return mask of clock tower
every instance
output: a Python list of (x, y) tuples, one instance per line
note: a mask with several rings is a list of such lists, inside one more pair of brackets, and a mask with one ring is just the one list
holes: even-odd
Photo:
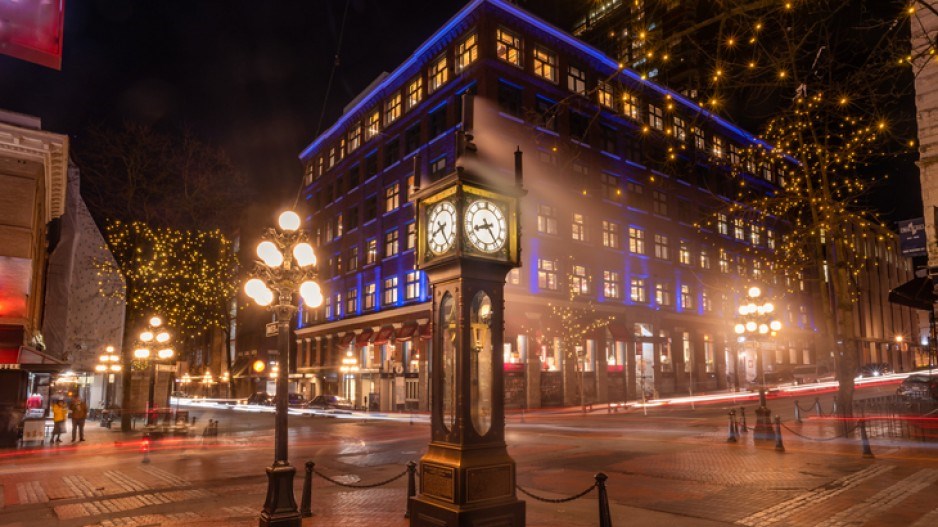
[[(454, 172), (418, 190), (414, 196), (417, 219), (417, 267), (426, 273), (432, 290), (432, 350), (429, 358), (431, 402), (431, 441), (426, 455), (420, 460), (420, 493), (409, 503), (411, 526), (457, 527), (481, 525), (496, 527), (513, 527), (525, 525), (525, 504), (515, 496), (516, 466), (506, 450), (503, 369), (504, 288), (507, 272), (520, 265), (520, 200), (523, 195), (521, 152), (516, 150), (514, 178), (479, 164), (465, 118), (462, 130), (457, 132), (457, 166)], [(464, 96), (463, 111), (471, 115), (471, 97)]]

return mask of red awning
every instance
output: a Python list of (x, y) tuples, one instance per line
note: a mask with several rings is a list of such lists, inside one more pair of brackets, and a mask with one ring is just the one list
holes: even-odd
[(419, 329), (419, 335), (420, 339), (427, 340), (432, 339), (432, 323), (428, 323), (420, 326)]
[(338, 346), (343, 347), (348, 346), (356, 336), (354, 332), (346, 332), (338, 341)]
[(356, 345), (361, 346), (367, 345), (367, 344), (375, 332), (371, 328), (363, 330), (357, 337), (356, 340)]
[(393, 336), (394, 332), (394, 328), (388, 326), (380, 329), (375, 338), (373, 342), (375, 345), (379, 345), (387, 343)]
[(405, 324), (397, 331), (396, 340), (400, 342), (408, 340), (413, 337), (416, 332), (418, 327), (416, 323), (412, 324)]
[(618, 341), (626, 342), (631, 340), (627, 327), (623, 324), (619, 323), (611, 323), (607, 326), (613, 338), (613, 340)]

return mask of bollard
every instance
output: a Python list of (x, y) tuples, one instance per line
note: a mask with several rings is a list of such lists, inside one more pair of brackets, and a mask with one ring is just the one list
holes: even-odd
[(782, 439), (781, 430), (780, 420), (780, 416), (776, 415), (775, 418), (775, 431), (776, 439), (775, 450), (778, 452), (784, 452), (785, 450)]
[(143, 458), (141, 462), (144, 464), (150, 463), (149, 455), (150, 447), (150, 440), (149, 433), (145, 432), (142, 439), (141, 444), (141, 451), (143, 454)]
[(302, 517), (310, 517), (313, 515), (311, 509), (312, 480), (315, 463), (312, 461), (307, 461), (305, 464), (305, 474), (301, 502), (301, 507), (300, 512)]
[(521, 407), (521, 412), (520, 421), (521, 423), (525, 423), (525, 406), (523, 403)]
[(822, 417), (822, 413), (820, 400), (816, 396), (815, 401), (815, 412), (817, 417)]
[(736, 443), (737, 441), (735, 426), (735, 412), (731, 410), (728, 415), (729, 417), (729, 435), (726, 442), (732, 443)]
[(407, 465), (408, 476), (407, 491), (407, 499), (404, 518), (410, 518), (411, 512), (411, 500), (416, 494), (416, 484), (415, 480), (416, 472), (416, 462), (410, 461)]
[(837, 411), (837, 398), (835, 395), (833, 398), (833, 402), (831, 415), (836, 415)]
[(865, 419), (861, 419), (859, 425), (860, 425), (861, 439), (863, 448), (863, 452), (862, 457), (868, 459), (874, 458), (870, 445), (868, 435), (867, 435)]
[(745, 434), (748, 430), (746, 418), (745, 408), (744, 407), (740, 407), (741, 421), (741, 428), (742, 426), (741, 432)]
[(599, 527), (611, 527), (611, 516), (605, 484), (608, 476), (603, 473), (598, 473), (594, 476), (596, 481), (596, 485), (598, 489), (599, 515)]
[(797, 400), (795, 400), (794, 403), (794, 422), (802, 425), (802, 421), (800, 408), (799, 404)]

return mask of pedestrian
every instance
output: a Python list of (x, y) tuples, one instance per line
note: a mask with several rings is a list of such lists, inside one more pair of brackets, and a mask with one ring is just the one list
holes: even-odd
[(72, 423), (72, 442), (76, 442), (76, 435), (80, 436), (80, 441), (85, 441), (84, 434), (84, 426), (88, 411), (88, 407), (81, 398), (76, 396), (70, 407)]
[(61, 439), (60, 437), (65, 427), (65, 422), (68, 410), (67, 409), (64, 400), (59, 400), (54, 402), (52, 406), (53, 420), (53, 429), (50, 443), (61, 443)]

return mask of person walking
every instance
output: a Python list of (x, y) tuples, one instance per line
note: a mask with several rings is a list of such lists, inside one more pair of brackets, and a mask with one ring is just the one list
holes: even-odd
[(84, 426), (88, 413), (88, 407), (80, 397), (76, 396), (73, 400), (70, 407), (72, 423), (72, 442), (76, 442), (76, 435), (80, 436), (80, 441), (85, 441), (84, 434)]
[(61, 443), (61, 435), (65, 426), (65, 422), (68, 411), (64, 400), (59, 400), (54, 402), (52, 406), (53, 422), (53, 429), (50, 441), (50, 443)]

